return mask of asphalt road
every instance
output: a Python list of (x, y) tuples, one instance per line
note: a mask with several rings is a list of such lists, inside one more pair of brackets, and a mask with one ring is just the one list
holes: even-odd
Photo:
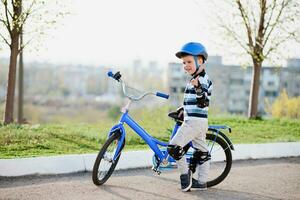
[(70, 199), (74, 200), (79, 199), (126, 199), (137, 199), (141, 200), (152, 199), (157, 199), (162, 200), (169, 199), (176, 200), (183, 199), (187, 200), (198, 199), (250, 199), (300, 199), (300, 157), (289, 158), (261, 160), (239, 161), (234, 161), (232, 169), (228, 177), (220, 184), (205, 191), (193, 191), (185, 193), (180, 191), (179, 186), (179, 176), (177, 171), (164, 172), (159, 176), (149, 169), (143, 169), (120, 171), (114, 173), (104, 186), (96, 187), (92, 182), (90, 173), (85, 173), (54, 176), (32, 176), (13, 178), (6, 178), (0, 177), (0, 199), (18, 199), (43, 200)]

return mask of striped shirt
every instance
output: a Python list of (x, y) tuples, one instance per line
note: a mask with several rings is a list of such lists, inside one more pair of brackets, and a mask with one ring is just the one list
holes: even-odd
[[(186, 120), (190, 119), (194, 117), (201, 118), (207, 118), (208, 116), (208, 106), (203, 108), (201, 108), (197, 106), (196, 91), (195, 87), (189, 82), (186, 86), (184, 93), (184, 99), (183, 103), (184, 111), (184, 119)], [(202, 89), (207, 97), (210, 102), (210, 100), (213, 87), (212, 81), (210, 81), (209, 77), (204, 70), (198, 77), (199, 82), (201, 85)]]

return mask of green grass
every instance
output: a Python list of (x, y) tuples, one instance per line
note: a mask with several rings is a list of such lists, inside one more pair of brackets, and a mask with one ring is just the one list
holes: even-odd
[[(0, 158), (30, 157), (55, 155), (64, 154), (70, 154), (93, 153), (97, 152), (106, 139), (107, 133), (111, 126), (119, 120), (107, 120), (97, 124), (53, 124), (31, 125), (12, 125), (0, 127)], [(226, 124), (232, 128), (232, 133), (226, 133), (234, 144), (249, 143), (291, 142), (296, 141), (300, 141), (300, 120), (286, 119), (249, 120), (244, 117), (236, 116), (210, 116), (209, 123), (217, 125)], [(151, 111), (147, 109), (140, 111), (132, 112), (132, 117), (149, 133), (159, 140), (168, 141), (170, 136), (170, 132), (174, 122), (167, 117), (168, 108), (164, 107), (159, 109)], [(147, 147), (142, 139), (131, 131), (127, 131), (125, 150), (140, 149), (146, 149)]]
[(233, 142), (237, 144), (250, 143), (260, 143), (283, 142), (291, 142), (300, 141), (300, 120), (292, 119), (276, 119), (254, 120), (249, 120), (244, 117), (231, 116), (229, 117), (212, 117), (210, 120), (210, 124), (225, 124), (229, 125), (232, 129), (232, 133), (227, 134)]

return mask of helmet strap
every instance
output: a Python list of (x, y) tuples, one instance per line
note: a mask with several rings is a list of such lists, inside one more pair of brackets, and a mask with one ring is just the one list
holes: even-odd
[(200, 67), (200, 65), (198, 63), (198, 57), (197, 56), (193, 56), (195, 62), (196, 68), (195, 72), (191, 75), (194, 76), (198, 71)]

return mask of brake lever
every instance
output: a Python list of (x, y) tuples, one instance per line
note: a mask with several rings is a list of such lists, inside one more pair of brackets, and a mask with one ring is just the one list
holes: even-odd
[(121, 78), (121, 75), (119, 70), (118, 72), (116, 72), (113, 76), (113, 78), (119, 82)]

